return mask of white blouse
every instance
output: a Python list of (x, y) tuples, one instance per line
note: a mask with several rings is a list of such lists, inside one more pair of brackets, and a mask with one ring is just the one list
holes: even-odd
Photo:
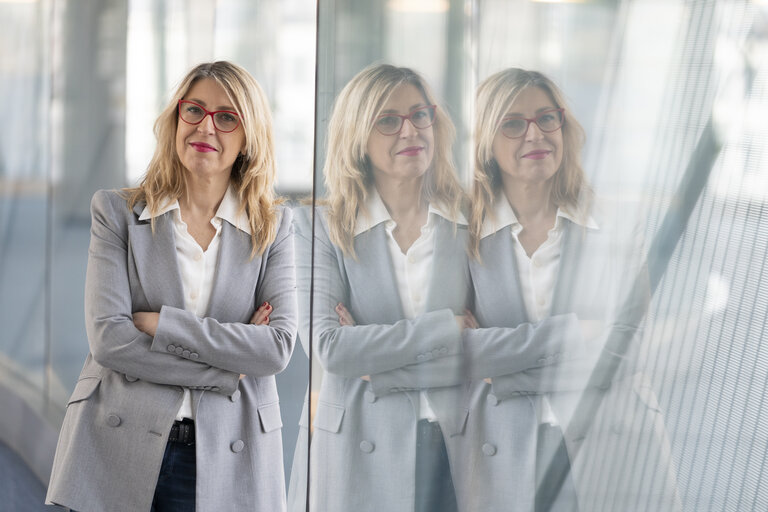
[[(188, 232), (187, 225), (182, 219), (178, 200), (167, 204), (156, 213), (155, 217), (172, 211), (176, 254), (184, 295), (184, 309), (202, 318), (207, 312), (215, 278), (215, 271), (220, 245), (222, 223), (223, 219), (250, 235), (251, 232), (247, 217), (239, 212), (239, 201), (233, 188), (230, 184), (211, 222), (216, 232), (207, 249), (203, 249)], [(183, 388), (184, 394), (182, 403), (176, 417), (177, 420), (195, 417), (189, 388)], [(140, 215), (139, 220), (148, 220), (152, 218), (146, 206)]]

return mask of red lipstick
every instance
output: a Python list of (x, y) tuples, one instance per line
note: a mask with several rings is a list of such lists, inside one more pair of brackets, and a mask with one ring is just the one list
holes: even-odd
[(214, 147), (208, 144), (201, 142), (193, 142), (189, 144), (197, 151), (200, 152), (210, 152), (217, 151)]
[(411, 146), (413, 147), (409, 147), (405, 148), (397, 153), (398, 155), (409, 156), (417, 156), (424, 148), (420, 146)]
[(535, 159), (536, 160), (543, 159), (547, 157), (551, 152), (550, 150), (534, 150), (524, 155), (523, 154), (523, 158)]

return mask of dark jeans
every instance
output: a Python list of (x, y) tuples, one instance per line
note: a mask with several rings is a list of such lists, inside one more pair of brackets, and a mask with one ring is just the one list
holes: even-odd
[(417, 435), (415, 490), (416, 491), (415, 506), (415, 512), (454, 512), (458, 510), (444, 439), (438, 423), (422, 420), (418, 422)]
[(195, 445), (189, 445), (179, 442), (168, 442), (165, 451), (152, 505), (150, 512), (195, 512), (196, 465), (196, 456)]
[(578, 512), (576, 493), (570, 471), (562, 485), (559, 492), (555, 495), (555, 483), (550, 481), (543, 481), (544, 473), (550, 461), (555, 464), (566, 466), (570, 470), (570, 460), (560, 441), (563, 439), (563, 433), (560, 427), (547, 424), (540, 424), (538, 432), (536, 478), (537, 486), (544, 490), (543, 500), (535, 504), (535, 512)]

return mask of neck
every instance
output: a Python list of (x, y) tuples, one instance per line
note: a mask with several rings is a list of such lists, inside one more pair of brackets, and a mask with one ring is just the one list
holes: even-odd
[(428, 208), (427, 203), (422, 196), (422, 190), (423, 178), (421, 177), (411, 180), (396, 181), (392, 180), (375, 180), (375, 186), (392, 219), (399, 225), (409, 224), (413, 221), (423, 221), (418, 224), (420, 226), (424, 223)]
[(521, 183), (515, 180), (507, 179), (502, 175), (503, 188), (504, 194), (520, 223), (524, 228), (532, 224), (539, 224), (543, 222), (554, 225), (557, 207), (552, 200), (552, 180), (534, 183)]
[(179, 201), (180, 206), (184, 211), (193, 212), (198, 215), (202, 215), (210, 219), (214, 216), (226, 192), (229, 185), (229, 177), (227, 176), (218, 179), (214, 178), (201, 178), (190, 173), (187, 176), (185, 192)]

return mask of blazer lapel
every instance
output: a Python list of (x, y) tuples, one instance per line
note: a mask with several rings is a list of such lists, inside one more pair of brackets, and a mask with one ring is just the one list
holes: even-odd
[[(155, 229), (153, 234), (150, 221), (143, 221), (129, 227), (130, 247), (142, 289), (152, 310), (157, 312), (164, 305), (180, 308), (184, 308), (183, 291), (179, 269), (176, 257), (175, 241), (171, 213), (166, 213), (155, 218)], [(145, 205), (140, 203), (133, 208), (139, 216)]]
[(507, 319), (504, 325), (496, 325), (502, 327), (513, 327), (528, 321), (528, 314), (522, 294), (517, 261), (515, 256), (514, 241), (508, 227), (481, 239), (482, 264), (475, 261), (471, 264), (485, 267), (485, 271), (476, 273), (475, 279), (486, 281), (475, 285), (477, 289), (488, 290), (493, 290), (481, 303), (475, 305), (475, 314), (482, 326), (487, 326), (482, 317), (486, 316), (484, 310), (488, 310), (487, 317), (496, 319), (503, 318)]
[(223, 220), (219, 252), (207, 315), (222, 321), (236, 322), (247, 321), (254, 310), (254, 303), (263, 254), (251, 260), (250, 256), (252, 248), (250, 236), (227, 222)]
[(565, 229), (559, 268), (554, 291), (550, 316), (571, 312), (573, 308), (573, 296), (576, 286), (576, 281), (580, 275), (580, 260), (583, 253), (585, 233), (584, 229), (569, 220), (565, 220)]
[[(386, 237), (384, 224), (382, 223), (357, 236), (355, 240), (355, 248), (357, 260), (348, 257), (344, 260), (350, 287), (350, 300), (352, 304), (345, 306), (355, 308), (351, 312), (357, 321), (364, 324), (385, 322), (394, 323), (402, 319), (404, 315), (402, 306), (394, 277), (394, 273)], [(371, 286), (371, 281), (375, 281), (375, 287)]]
[(463, 314), (467, 295), (468, 275), (466, 246), (467, 242), (467, 232), (465, 227), (459, 225), (454, 233), (454, 224), (440, 217), (435, 228), (435, 234), (433, 254), (433, 264), (426, 304), (426, 311), (432, 311), (445, 308), (451, 308), (457, 314)]

